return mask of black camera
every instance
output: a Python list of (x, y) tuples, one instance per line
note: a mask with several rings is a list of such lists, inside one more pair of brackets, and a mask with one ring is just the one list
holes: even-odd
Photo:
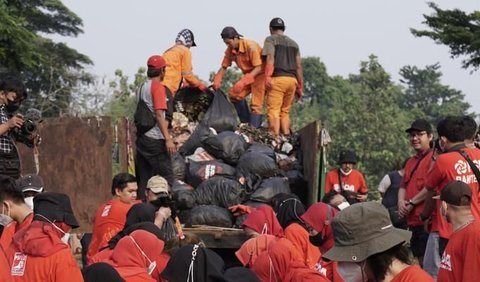
[(157, 210), (161, 207), (166, 207), (171, 209), (171, 217), (174, 218), (176, 217), (176, 207), (175, 202), (170, 194), (166, 193), (161, 193), (159, 197), (156, 199), (152, 201), (149, 203), (155, 206)]
[(25, 120), (20, 128), (14, 128), (12, 131), (12, 137), (17, 141), (22, 143), (31, 148), (35, 145), (36, 139), (38, 135), (37, 132), (38, 128), (38, 124), (42, 121), (41, 114), (39, 110), (31, 108), (27, 110), (25, 115), (18, 114)]

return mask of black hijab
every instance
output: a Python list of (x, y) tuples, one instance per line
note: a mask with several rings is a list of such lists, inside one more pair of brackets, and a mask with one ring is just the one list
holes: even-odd
[(242, 267), (232, 267), (234, 268), (230, 268), (225, 271), (225, 279), (229, 282), (259, 282), (261, 281), (252, 270)]
[[(188, 276), (193, 274), (193, 281), (198, 282), (226, 282), (224, 275), (225, 268), (223, 259), (216, 253), (206, 248), (195, 245), (188, 245), (181, 248), (172, 256), (163, 272), (161, 273), (161, 277), (171, 282), (183, 282), (187, 281)], [(194, 260), (192, 260), (194, 247), (197, 248)], [(193, 262), (193, 266), (191, 269), (190, 266)]]
[(278, 220), (283, 229), (284, 229), (292, 223), (298, 223), (304, 227), (304, 224), (300, 217), (306, 211), (304, 206), (296, 195), (284, 193), (276, 194), (271, 200), (271, 204), (276, 214)]
[(95, 263), (83, 269), (82, 274), (85, 282), (125, 282), (125, 281), (112, 266), (106, 263), (99, 262), (101, 263)]
[(153, 205), (149, 203), (139, 203), (132, 206), (127, 213), (126, 218), (124, 229), (133, 224), (143, 222), (152, 222), (152, 224), (155, 220), (155, 214), (157, 210), (154, 205)]
[(158, 239), (163, 240), (164, 240), (164, 235), (160, 228), (153, 223), (151, 222), (141, 222), (129, 226), (129, 227), (125, 228), (112, 238), (108, 243), (108, 248), (112, 250), (114, 249), (117, 244), (123, 237), (128, 235), (134, 231), (137, 230), (144, 230), (157, 236)]

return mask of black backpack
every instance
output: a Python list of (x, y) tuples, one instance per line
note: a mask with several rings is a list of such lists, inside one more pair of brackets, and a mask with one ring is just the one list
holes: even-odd
[[(156, 125), (156, 118), (154, 113), (148, 107), (144, 100), (139, 96), (139, 100), (137, 104), (136, 110), (134, 114), (134, 123), (136, 127), (137, 133), (138, 136), (143, 135), (151, 129)], [(170, 90), (166, 87), (165, 87), (167, 99), (167, 109), (165, 113), (166, 121), (167, 119), (170, 129), (173, 116), (173, 96)], [(141, 87), (138, 94), (141, 95), (144, 84), (143, 83)]]

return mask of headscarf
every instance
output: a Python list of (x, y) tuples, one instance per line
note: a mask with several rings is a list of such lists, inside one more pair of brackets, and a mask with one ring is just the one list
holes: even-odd
[(316, 231), (324, 234), (324, 238), (325, 240), (322, 246), (322, 252), (328, 251), (334, 244), (333, 230), (331, 226), (331, 222), (337, 213), (336, 209), (324, 203), (315, 203), (309, 207), (307, 211), (301, 216), (302, 220)]
[(226, 281), (224, 277), (224, 262), (221, 257), (214, 252), (208, 249), (195, 244), (196, 245), (187, 245), (178, 250), (170, 259), (164, 271), (162, 272), (161, 277), (171, 282), (183, 282), (187, 281), (204, 282), (208, 282), (212, 281), (221, 282)]
[(85, 282), (125, 282), (125, 281), (112, 266), (106, 263), (100, 263), (95, 263), (87, 267), (82, 270), (82, 274)]
[[(39, 257), (47, 257), (63, 249), (67, 249), (70, 247), (60, 239), (64, 234), (58, 229), (66, 229), (66, 224), (59, 222), (53, 223), (35, 220), (27, 227), (17, 232), (13, 237), (12, 241), (16, 250), (28, 255)], [(56, 228), (53, 225), (55, 224)]]
[(152, 222), (152, 224), (155, 220), (155, 214), (157, 210), (154, 205), (153, 205), (149, 203), (140, 203), (133, 205), (128, 211), (126, 217), (126, 221), (124, 227), (124, 229), (136, 223), (145, 222)]
[(308, 267), (313, 269), (318, 262), (320, 261), (321, 257), (321, 253), (319, 248), (310, 243), (308, 231), (302, 226), (296, 223), (292, 223), (284, 230), (285, 238), (289, 240), (295, 248), (295, 252), (291, 254), (295, 259), (299, 260), (307, 265)]
[(251, 212), (247, 217), (243, 223), (243, 226), (250, 228), (260, 234), (268, 234), (273, 235), (279, 237), (283, 236), (283, 231), (281, 226), (277, 219), (273, 210), (270, 206), (266, 205), (261, 205)]
[(188, 29), (182, 29), (177, 35), (177, 36), (175, 40), (176, 42), (180, 42), (184, 45), (188, 47), (193, 47), (197, 46), (194, 40), (194, 36), (192, 31)]
[(300, 217), (302, 215), (305, 213), (305, 207), (298, 198), (298, 197), (292, 194), (280, 193), (273, 197), (271, 201), (274, 210), (276, 214), (278, 220), (283, 229), (287, 228), (287, 226), (294, 222), (302, 225), (304, 224)]
[(279, 239), (273, 235), (263, 234), (256, 237), (250, 239), (244, 242), (240, 248), (234, 253), (243, 266), (249, 266), (253, 265), (259, 254), (267, 250), (269, 245), (275, 241)]
[(109, 261), (106, 262), (113, 265), (120, 275), (124, 278), (140, 275), (148, 274), (148, 270), (152, 265), (152, 264), (159, 256), (163, 250), (164, 246), (164, 242), (158, 239), (155, 235), (143, 230), (137, 230), (121, 239), (113, 251)]
[(247, 268), (241, 267), (232, 267), (234, 268), (230, 268), (225, 271), (225, 277), (226, 281), (231, 282), (260, 282), (260, 280), (256, 275), (254, 272)]
[(139, 222), (141, 223), (136, 223), (125, 228), (121, 231), (108, 242), (108, 248), (112, 250), (113, 250), (120, 240), (127, 235), (128, 235), (137, 230), (144, 230), (150, 233), (155, 235), (159, 240), (164, 240), (163, 233), (160, 228), (153, 223), (151, 222)]

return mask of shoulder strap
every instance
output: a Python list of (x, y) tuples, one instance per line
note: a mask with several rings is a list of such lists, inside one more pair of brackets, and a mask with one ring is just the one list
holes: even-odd
[(411, 180), (419, 166), (422, 161), (426, 156), (430, 152), (426, 152), (425, 154), (421, 156), (419, 160), (417, 162), (415, 166), (412, 170), (406, 182), (405, 180), (405, 185), (406, 187)]
[(338, 178), (340, 190), (342, 192), (344, 192), (344, 188), (341, 180), (341, 174), (340, 167), (337, 171), (338, 175)]
[(477, 166), (473, 162), (469, 156), (464, 150), (461, 149), (457, 151), (457, 152), (462, 155), (465, 160), (467, 161), (475, 175), (477, 180), (477, 183), (480, 183), (480, 171)]

